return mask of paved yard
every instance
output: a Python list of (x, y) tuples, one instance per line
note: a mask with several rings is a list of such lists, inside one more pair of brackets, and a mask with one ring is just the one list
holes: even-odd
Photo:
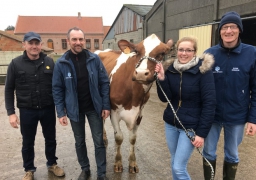
[[(141, 125), (138, 130), (136, 146), (136, 150), (137, 162), (141, 172), (134, 174), (128, 174), (128, 156), (129, 150), (128, 131), (122, 121), (124, 136), (124, 140), (122, 148), (123, 162), (124, 169), (123, 173), (114, 173), (113, 169), (115, 153), (115, 147), (113, 129), (109, 120), (106, 121), (106, 126), (109, 144), (107, 148), (107, 176), (112, 180), (171, 180), (171, 174), (169, 165), (170, 157), (165, 141), (164, 130), (162, 115), (165, 105), (158, 100), (155, 85), (151, 90), (151, 96), (148, 103), (145, 107), (144, 116)], [(63, 167), (66, 173), (65, 178), (57, 178), (47, 171), (45, 164), (44, 147), (44, 141), (41, 131), (41, 127), (39, 124), (35, 147), (35, 164), (37, 167), (37, 171), (35, 174), (35, 180), (76, 180), (81, 171), (76, 158), (73, 135), (70, 125), (63, 127), (57, 122), (57, 153), (59, 166)], [(19, 129), (15, 129), (10, 126), (5, 110), (4, 99), (4, 86), (0, 86), (0, 112), (1, 116), (0, 131), (0, 180), (14, 180), (21, 179), (24, 173), (22, 166), (21, 147), (22, 140)], [(240, 147), (240, 157), (241, 161), (238, 167), (237, 180), (256, 180), (256, 138), (245, 136), (242, 144)], [(192, 180), (203, 180), (202, 159), (197, 151), (194, 151), (188, 167)], [(96, 168), (94, 156), (94, 148), (89, 128), (87, 123), (86, 127), (87, 133), (87, 141), (89, 157), (91, 164), (92, 180), (96, 180)], [(217, 166), (216, 180), (222, 179), (223, 145), (223, 136), (219, 142)]]

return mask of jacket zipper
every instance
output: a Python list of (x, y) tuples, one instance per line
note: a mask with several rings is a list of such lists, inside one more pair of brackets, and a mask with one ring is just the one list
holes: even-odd
[[(178, 107), (175, 113), (177, 114), (178, 111), (182, 104), (181, 96), (181, 92), (182, 78), (182, 71), (180, 74), (180, 83), (179, 92), (180, 98), (178, 103)], [(176, 118), (174, 114), (174, 124), (176, 128)]]

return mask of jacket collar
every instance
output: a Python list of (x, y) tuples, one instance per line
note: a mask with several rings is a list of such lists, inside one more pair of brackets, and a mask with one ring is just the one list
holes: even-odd
[[(201, 66), (201, 61), (199, 60), (198, 64), (194, 66), (187, 70), (186, 70), (182, 72), (186, 72), (194, 74), (198, 73), (199, 69), (200, 64)], [(175, 73), (181, 73), (175, 69), (173, 65), (173, 64), (170, 66), (169, 66), (168, 70)]]
[[(86, 57), (87, 61), (92, 60), (94, 58), (93, 53), (92, 53), (86, 49), (83, 49), (81, 53), (85, 53), (86, 55)], [(64, 56), (65, 60), (69, 60), (68, 61), (70, 60), (71, 61), (70, 53), (72, 53), (71, 50), (69, 50), (65, 52)]]
[[(32, 60), (30, 59), (29, 58), (27, 55), (26, 49), (23, 53), (23, 59), (26, 60)], [(47, 55), (41, 52), (39, 54), (39, 58), (37, 59), (42, 59), (43, 60)]]
[[(213, 55), (206, 53), (205, 53), (198, 58), (200, 59), (197, 65), (183, 72), (188, 72), (194, 74), (198, 73), (198, 71), (203, 74), (208, 71), (212, 69), (212, 67), (214, 64), (214, 59)], [(173, 63), (175, 59), (169, 59), (163, 62), (163, 66), (165, 70), (168, 70), (175, 73), (180, 73), (173, 67)]]
[(240, 54), (242, 49), (242, 43), (240, 37), (236, 46), (232, 48), (227, 48), (223, 46), (223, 42), (221, 38), (220, 41), (218, 45), (219, 45), (219, 49), (220, 47), (222, 51), (230, 52), (234, 52), (235, 53)]

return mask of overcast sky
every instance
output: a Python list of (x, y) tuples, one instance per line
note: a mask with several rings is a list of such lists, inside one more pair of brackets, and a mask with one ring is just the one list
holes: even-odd
[(97, 17), (101, 16), (103, 19), (103, 25), (110, 26), (114, 21), (119, 12), (124, 4), (134, 4), (149, 5), (153, 5), (157, 0), (73, 0), (69, 1), (59, 0), (45, 0), (41, 1), (29, 0), (7, 0), (1, 1), (0, 20), (0, 30), (4, 30), (10, 25), (15, 26), (17, 19), (19, 15), (24, 16), (77, 16), (80, 11), (82, 16), (97, 16)]

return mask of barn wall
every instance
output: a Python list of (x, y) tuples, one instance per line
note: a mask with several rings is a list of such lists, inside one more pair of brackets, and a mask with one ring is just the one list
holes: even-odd
[(164, 16), (164, 9), (162, 5), (162, 2), (158, 1), (159, 2), (156, 2), (154, 7), (151, 10), (146, 16), (145, 20), (144, 37), (145, 38), (153, 33), (157, 35), (162, 42), (163, 40), (163, 32), (164, 26), (163, 22)]
[(220, 19), (222, 15), (226, 12), (231, 11), (235, 11), (239, 13), (242, 17), (249, 16), (256, 13), (256, 0), (219, 0), (219, 19)]
[[(162, 41), (166, 42), (167, 39), (172, 38), (176, 42), (179, 38), (179, 31), (184, 28), (188, 28), (196, 26), (203, 26), (208, 24), (212, 24), (211, 45), (218, 43), (219, 37), (217, 29), (218, 28), (218, 24), (223, 14), (229, 11), (235, 11), (239, 13), (242, 18), (256, 16), (256, 0), (192, 0), (157, 0), (157, 1), (149, 12), (145, 18), (145, 22), (144, 35), (146, 36), (152, 33), (155, 33), (161, 37), (165, 37)], [(245, 29), (244, 33), (251, 33), (253, 32)], [(159, 25), (164, 23), (164, 26)], [(252, 28), (255, 29), (256, 27)]]
[(187, 36), (192, 36), (196, 38), (197, 40), (198, 49), (197, 51), (197, 55), (201, 55), (207, 49), (211, 47), (211, 39), (212, 29), (212, 25), (205, 25), (207, 26), (193, 27), (194, 28), (181, 29), (179, 32), (179, 38), (181, 38)]
[(142, 34), (143, 30), (142, 29), (138, 29), (138, 31), (135, 31), (131, 32), (118, 35), (115, 36), (116, 42), (113, 47), (114, 50), (119, 50), (119, 48), (117, 44), (119, 40), (124, 39), (128, 41), (129, 41), (133, 40), (133, 44), (136, 44), (142, 41), (143, 39)]
[(0, 51), (23, 51), (24, 49), (22, 45), (22, 42), (16, 40), (0, 34)]
[(128, 32), (135, 31), (140, 28), (142, 28), (143, 23), (142, 18), (142, 17), (138, 15), (129, 9), (125, 7), (119, 16), (114, 26), (114, 31), (116, 35), (119, 34), (127, 33)]

